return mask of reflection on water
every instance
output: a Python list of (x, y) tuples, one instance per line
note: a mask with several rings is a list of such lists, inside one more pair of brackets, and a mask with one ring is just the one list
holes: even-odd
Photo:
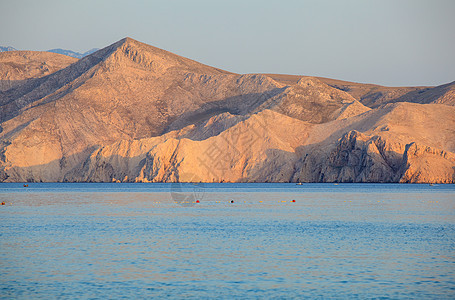
[(451, 186), (432, 187), (419, 185), (275, 185), (206, 185), (202, 202), (190, 207), (174, 202), (168, 185), (52, 184), (32, 184), (26, 189), (10, 184), (0, 184), (0, 199), (8, 204), (0, 208), (0, 297), (13, 298), (159, 297), (188, 298), (291, 298), (299, 297), (324, 298), (372, 298), (377, 297), (450, 299), (455, 295), (455, 188)]

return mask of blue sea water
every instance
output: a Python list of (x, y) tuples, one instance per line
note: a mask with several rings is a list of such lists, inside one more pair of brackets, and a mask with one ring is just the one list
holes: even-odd
[(455, 185), (340, 184), (166, 184), (30, 183), (27, 188), (20, 184), (0, 183), (0, 200), (6, 203), (0, 207), (0, 299), (106, 298), (267, 299), (313, 298), (318, 299), (392, 298), (397, 299), (455, 299)]

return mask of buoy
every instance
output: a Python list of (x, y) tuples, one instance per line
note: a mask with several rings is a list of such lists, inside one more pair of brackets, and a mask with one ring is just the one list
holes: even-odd
[(200, 203), (200, 201), (198, 200), (196, 200), (196, 203)]
[(28, 187), (28, 184), (24, 184), (23, 187)]
[(1, 205), (5, 205), (5, 202), (1, 202)]
[(230, 200), (230, 203), (234, 203), (234, 200)]
[(297, 202), (295, 200), (291, 200), (291, 202)]

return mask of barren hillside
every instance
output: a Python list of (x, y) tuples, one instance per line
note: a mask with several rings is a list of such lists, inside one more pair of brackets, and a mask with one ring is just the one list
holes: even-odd
[[(450, 83), (434, 87), (425, 86), (417, 87), (388, 87), (372, 84), (357, 83), (328, 78), (316, 77), (321, 81), (330, 86), (348, 93), (367, 107), (376, 108), (384, 104), (399, 102), (410, 102), (424, 104), (432, 103), (443, 104), (454, 106), (455, 92), (455, 82)], [(306, 76), (289, 75), (279, 74), (264, 74), (283, 84), (294, 84)]]
[(7, 51), (5, 52), (0, 52), (0, 92), (9, 89), (18, 85), (29, 79), (39, 78), (53, 73), (70, 65), (79, 60), (63, 55), (45, 52), (31, 51)]

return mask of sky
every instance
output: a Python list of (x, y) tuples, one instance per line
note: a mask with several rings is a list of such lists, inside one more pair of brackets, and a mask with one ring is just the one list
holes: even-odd
[(365, 83), (371, 83), (392, 86), (438, 85), (455, 81), (455, 0), (299, 0), (198, 0), (122, 1), (80, 0), (76, 1), (46, 0), (0, 0), (0, 45), (23, 50), (42, 50), (61, 48), (81, 52), (94, 48), (103, 48), (127, 36), (146, 43), (198, 61), (202, 63), (237, 73), (273, 73), (318, 76)]

